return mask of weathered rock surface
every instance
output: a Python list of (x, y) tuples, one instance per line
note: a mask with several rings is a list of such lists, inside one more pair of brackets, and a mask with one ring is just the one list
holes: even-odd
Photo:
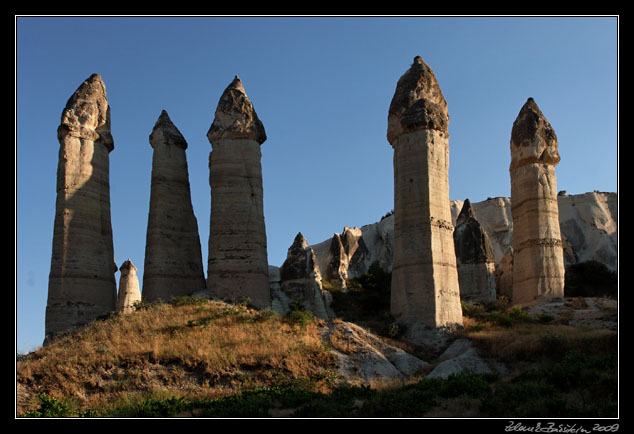
[(419, 373), (430, 364), (398, 348), (387, 344), (368, 331), (354, 324), (337, 320), (327, 322), (322, 331), (324, 342), (329, 343), (331, 350), (338, 358), (338, 370), (340, 375), (344, 376), (347, 380), (352, 382), (369, 383), (373, 381), (377, 381), (402, 378)]
[(206, 288), (202, 259), (201, 247), (197, 222), (192, 206), (187, 161), (186, 156), (187, 142), (168, 116), (167, 112), (163, 110), (157, 121), (149, 138), (153, 151), (151, 189), (147, 231), (143, 280), (143, 299), (149, 301), (160, 299), (168, 302), (172, 297), (188, 295)]
[(497, 264), (495, 272), (496, 290), (497, 297), (503, 296), (510, 300), (512, 296), (513, 280), (513, 251), (512, 246), (509, 246), (500, 260)]
[(618, 331), (618, 301), (613, 299), (597, 297), (580, 297), (573, 300), (569, 299), (558, 300), (554, 300), (536, 305), (527, 307), (527, 312), (531, 315), (535, 316), (542, 315), (548, 315), (554, 317), (554, 321), (575, 327), (594, 328), (602, 328), (615, 331)]
[(268, 274), (267, 246), (263, 208), (263, 195), (260, 145), (267, 139), (264, 128), (244, 90), (242, 84), (237, 75), (221, 96), (214, 119), (207, 136), (212, 146), (209, 161), (210, 175), (211, 203), (207, 287), (213, 296), (236, 301), (246, 296), (255, 307), (262, 308), (272, 305)]
[(520, 111), (511, 131), (511, 163), (510, 167), (511, 187), (511, 199), (514, 233), (513, 247), (514, 255), (512, 303), (521, 305), (563, 297), (564, 279), (564, 270), (563, 247), (559, 221), (555, 166), (560, 160), (556, 135), (551, 125), (546, 119), (533, 99), (529, 98)]
[(462, 326), (462, 316), (450, 207), (448, 173), (449, 158), (447, 105), (434, 74), (418, 55), (409, 70), (399, 79), (394, 96), (389, 109), (387, 137), (394, 150), (394, 257), (392, 269), (391, 312), (397, 322), (407, 325), (407, 338), (413, 341), (428, 340), (420, 334), (425, 329), (433, 330), (452, 329)]
[(136, 273), (137, 269), (132, 262), (128, 258), (119, 268), (121, 273), (119, 283), (119, 290), (116, 311), (125, 314), (131, 313), (135, 311), (134, 304), (142, 300), (138, 278)]
[(275, 308), (282, 314), (286, 314), (291, 308), (292, 303), (299, 303), (303, 308), (312, 312), (316, 317), (325, 319), (334, 316), (330, 306), (332, 301), (330, 293), (322, 289), (322, 276), (313, 251), (302, 234), (298, 233), (287, 253), (287, 258), (279, 271), (279, 283), (281, 294), (274, 290)]
[(440, 361), (432, 371), (427, 374), (427, 378), (447, 378), (453, 374), (457, 374), (461, 372), (468, 372), (476, 374), (489, 374), (497, 373), (502, 374), (506, 372), (506, 366), (500, 362), (483, 358), (478, 351), (472, 344), (470, 340), (462, 338), (456, 340), (443, 352), (439, 358)]
[(564, 255), (565, 265), (595, 260), (604, 264), (612, 270), (616, 270), (618, 261), (618, 202), (616, 193), (589, 192), (581, 195), (570, 195), (562, 194), (558, 195), (560, 229), (565, 245), (570, 246), (570, 253)]
[[(369, 250), (365, 244), (362, 230), (356, 227), (352, 228), (346, 226), (341, 234), (335, 233), (327, 246), (323, 243), (313, 247), (320, 250), (319, 260), (318, 264), (325, 278), (337, 284), (344, 289), (347, 287), (347, 280), (362, 274), (366, 272), (368, 267)], [(322, 254), (325, 248), (327, 253)]]
[(114, 311), (116, 307), (117, 293), (115, 274), (117, 268), (115, 264), (111, 220), (109, 174), (109, 153), (115, 148), (110, 129), (110, 108), (107, 100), (105, 86), (99, 74), (93, 74), (81, 84), (68, 101), (62, 113), (60, 125), (57, 132), (60, 145), (57, 175), (57, 195), (45, 327), (46, 341), (61, 332), (92, 321), (98, 317)]
[[(594, 259), (604, 264), (611, 270), (617, 270), (618, 248), (617, 193), (590, 192), (582, 194), (558, 196), (561, 235), (565, 245), (569, 246), (569, 254), (564, 255), (565, 266)], [(496, 265), (496, 292), (509, 298), (512, 285), (512, 252), (513, 228), (510, 197), (495, 197), (483, 201), (471, 203), (480, 224), (488, 236)], [(394, 216), (390, 215), (375, 223), (364, 225), (360, 228), (364, 244), (368, 250), (363, 260), (347, 270), (348, 278), (357, 277), (366, 272), (371, 264), (377, 261), (385, 271), (391, 271), (392, 267)], [(319, 264), (327, 264), (333, 261), (328, 251), (332, 238), (312, 245)], [(450, 201), (454, 225), (464, 203), (461, 199)]]
[(461, 300), (465, 301), (484, 302), (496, 300), (495, 273), (495, 260), (488, 236), (478, 221), (470, 201), (466, 199), (456, 222), (454, 233), (454, 243), (456, 254)]

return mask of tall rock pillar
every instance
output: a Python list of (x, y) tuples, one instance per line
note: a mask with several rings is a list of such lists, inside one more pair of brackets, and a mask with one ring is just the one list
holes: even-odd
[(560, 160), (557, 138), (553, 129), (533, 99), (529, 98), (522, 108), (513, 124), (510, 143), (511, 153), (510, 175), (511, 181), (511, 200), (513, 224), (513, 249), (514, 253), (512, 303), (517, 304), (529, 304), (537, 301), (563, 297), (564, 279), (564, 267), (563, 250), (559, 222), (556, 177), (554, 168)]
[(259, 308), (271, 306), (271, 299), (268, 276), (267, 244), (263, 208), (263, 195), (260, 145), (266, 140), (265, 130), (244, 90), (241, 80), (236, 76), (221, 96), (214, 118), (207, 135), (212, 147), (209, 160), (211, 199), (208, 269), (207, 287), (213, 296), (236, 301), (243, 297), (249, 298), (252, 304)]
[(190, 295), (195, 292), (206, 289), (197, 221), (192, 206), (186, 154), (187, 143), (179, 131), (171, 121), (167, 113), (163, 110), (157, 121), (149, 138), (153, 150), (151, 192), (147, 231), (142, 296), (145, 301), (153, 301), (159, 299), (168, 301), (175, 296)]
[(57, 175), (57, 193), (51, 264), (45, 322), (45, 342), (61, 332), (92, 321), (100, 316), (114, 311), (116, 307), (117, 293), (110, 205), (109, 166), (109, 153), (115, 148), (110, 129), (110, 109), (106, 96), (105, 86), (99, 74), (93, 74), (81, 84), (68, 101), (63, 111), (57, 133), (60, 145)]
[(448, 173), (449, 158), (447, 105), (438, 83), (431, 69), (418, 55), (409, 70), (399, 79), (389, 110), (387, 138), (394, 150), (394, 258), (392, 272), (391, 299), (391, 311), (397, 322), (406, 324), (411, 339), (418, 339), (417, 335), (426, 330), (449, 330), (462, 326), (462, 317), (459, 286), (453, 237), (453, 227), (450, 207)]

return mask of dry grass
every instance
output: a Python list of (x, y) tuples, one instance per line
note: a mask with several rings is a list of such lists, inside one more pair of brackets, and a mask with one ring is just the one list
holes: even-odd
[(43, 392), (57, 399), (71, 400), (77, 408), (104, 408), (116, 402), (128, 402), (149, 397), (163, 397), (176, 394), (193, 398), (222, 396), (252, 387), (288, 382), (298, 379), (320, 379), (332, 367), (332, 359), (323, 344), (315, 321), (304, 327), (293, 326), (271, 312), (259, 312), (245, 307), (211, 302), (177, 306), (161, 304), (125, 316), (117, 315), (92, 324), (73, 334), (63, 337), (31, 354), (17, 365), (18, 398), (18, 414), (35, 406), (38, 394)]
[[(488, 355), (496, 359), (510, 363), (520, 361), (536, 361), (546, 357), (554, 358), (576, 350), (589, 354), (601, 354), (616, 353), (617, 339), (617, 333), (611, 330), (574, 327), (558, 324), (547, 324), (526, 323), (514, 325), (510, 328), (487, 324), (482, 327), (471, 329), (467, 328), (464, 334)], [(473, 322), (469, 318), (465, 323)]]

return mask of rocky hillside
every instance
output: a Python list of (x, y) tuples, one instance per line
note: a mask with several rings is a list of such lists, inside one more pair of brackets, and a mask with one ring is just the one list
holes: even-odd
[[(33, 353), (18, 357), (16, 368), (16, 415), (31, 417), (369, 417), (615, 417), (617, 409), (617, 362), (616, 301), (585, 298), (569, 299), (536, 313), (498, 305), (468, 305), (463, 308), (465, 328), (438, 354), (422, 352), (394, 338), (382, 338), (353, 323), (338, 319), (320, 320), (307, 311), (296, 310), (283, 317), (270, 310), (257, 310), (202, 298), (184, 297), (165, 303), (141, 304), (136, 312), (109, 316), (61, 337)], [(573, 326), (581, 318), (583, 327)]]

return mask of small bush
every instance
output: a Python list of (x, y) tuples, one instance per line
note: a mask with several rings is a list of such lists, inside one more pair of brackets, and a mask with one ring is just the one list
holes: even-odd
[(314, 317), (312, 312), (304, 309), (300, 302), (293, 302), (291, 305), (291, 311), (286, 315), (285, 319), (289, 324), (293, 325), (297, 325), (304, 329), (309, 323), (311, 323)]
[(571, 265), (566, 270), (564, 292), (565, 297), (599, 297), (601, 296), (618, 297), (618, 280), (617, 273), (608, 269), (605, 265), (597, 261), (593, 260)]
[(172, 297), (169, 304), (175, 306), (200, 305), (204, 305), (209, 303), (209, 299), (202, 297), (182, 296), (177, 297)]
[(38, 395), (41, 403), (39, 408), (36, 410), (31, 410), (26, 412), (21, 415), (23, 417), (68, 417), (72, 416), (70, 408), (65, 404), (52, 397), (49, 397), (46, 393), (42, 393)]
[(353, 279), (348, 282), (348, 290), (333, 292), (333, 301), (332, 308), (342, 319), (354, 322), (381, 319), (390, 320), (391, 273), (384, 271), (381, 267), (378, 262), (374, 262), (365, 274)]

